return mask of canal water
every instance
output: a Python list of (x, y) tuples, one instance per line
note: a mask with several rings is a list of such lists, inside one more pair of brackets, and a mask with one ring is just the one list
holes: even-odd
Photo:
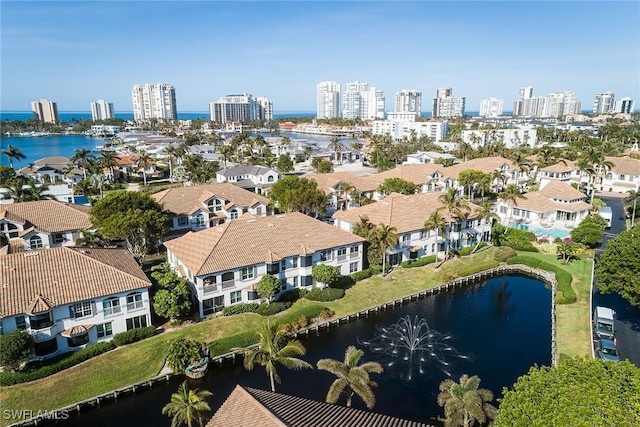
[[(361, 361), (377, 360), (384, 365), (385, 373), (371, 376), (378, 383), (374, 411), (398, 417), (436, 424), (435, 418), (443, 414), (442, 408), (437, 405), (438, 386), (446, 377), (457, 381), (462, 374), (479, 375), (481, 386), (490, 390), (499, 398), (504, 387), (509, 387), (533, 365), (551, 365), (551, 290), (539, 280), (517, 275), (492, 278), (482, 283), (435, 295), (373, 314), (329, 330), (311, 334), (302, 340), (307, 349), (304, 359), (314, 365), (321, 358), (343, 360), (346, 347), (353, 345), (366, 351)], [(170, 418), (161, 414), (162, 407), (169, 402), (171, 394), (176, 391), (183, 378), (176, 377), (151, 389), (72, 416), (61, 424), (72, 426), (170, 426)], [(245, 371), (240, 361), (235, 364), (229, 362), (221, 367), (212, 367), (204, 379), (189, 381), (190, 386), (209, 390), (214, 394), (208, 401), (213, 411), (218, 409), (237, 384), (269, 390), (269, 380), (263, 368), (257, 367), (251, 372)], [(277, 392), (323, 401), (334, 376), (326, 371), (313, 370), (293, 371), (277, 366), (283, 383), (275, 385)], [(409, 354), (406, 348), (397, 355), (380, 350), (392, 347), (388, 337), (391, 329), (421, 323), (421, 332), (438, 351), (433, 352), (423, 351), (428, 347), (415, 348)], [(354, 399), (354, 408), (367, 409), (357, 395)]]

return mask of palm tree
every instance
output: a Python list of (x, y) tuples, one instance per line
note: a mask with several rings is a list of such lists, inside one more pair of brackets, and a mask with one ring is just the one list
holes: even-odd
[(110, 179), (115, 179), (114, 173), (112, 169), (118, 165), (118, 156), (116, 152), (112, 151), (102, 151), (98, 160), (99, 165), (103, 168), (109, 168), (109, 173)]
[[(484, 235), (484, 229), (491, 219), (498, 218), (497, 214), (492, 211), (493, 206), (489, 203), (482, 203), (474, 212), (477, 217), (480, 221), (484, 220), (485, 222), (482, 231)], [(475, 247), (472, 252), (476, 252), (482, 240), (483, 239), (479, 238)]]
[(332, 137), (328, 145), (329, 149), (334, 151), (336, 160), (340, 165), (341, 161), (341, 157), (339, 160), (338, 157), (338, 152), (341, 152), (344, 147), (342, 143), (340, 142), (340, 138), (333, 136), (335, 137)]
[(280, 378), (276, 370), (276, 364), (278, 363), (290, 369), (297, 370), (308, 368), (313, 368), (313, 366), (304, 360), (294, 357), (306, 354), (306, 350), (302, 343), (298, 340), (286, 340), (285, 337), (287, 332), (282, 326), (276, 327), (268, 320), (262, 326), (260, 330), (257, 334), (259, 339), (257, 347), (239, 348), (232, 349), (232, 351), (241, 351), (244, 355), (244, 367), (248, 370), (252, 370), (256, 364), (264, 367), (270, 379), (271, 389), (275, 393), (275, 382), (280, 383)]
[(29, 201), (48, 200), (54, 200), (56, 197), (50, 194), (44, 194), (49, 190), (49, 186), (45, 184), (39, 185), (38, 186), (34, 180), (29, 180), (28, 184), (29, 186), (28, 191), (27, 189)]
[(204, 423), (203, 413), (212, 410), (205, 400), (213, 394), (206, 390), (195, 389), (193, 390), (189, 389), (185, 380), (180, 386), (177, 392), (172, 394), (170, 402), (162, 408), (162, 413), (172, 417), (171, 427), (177, 427), (183, 425), (190, 427), (196, 423), (198, 426), (202, 427)]
[(457, 426), (470, 427), (477, 421), (482, 424), (489, 420), (495, 419), (497, 413), (497, 409), (489, 403), (493, 398), (493, 393), (489, 390), (479, 388), (480, 379), (476, 376), (469, 377), (465, 373), (460, 379), (459, 383), (449, 379), (443, 381), (439, 386), (440, 392), (437, 398), (439, 406), (444, 406), (445, 416), (445, 426)]
[[(436, 230), (437, 237), (445, 238), (446, 226), (446, 219), (442, 216), (438, 210), (435, 211), (433, 211), (424, 223), (424, 228), (427, 230)], [(439, 244), (436, 238), (436, 260), (438, 260)]]
[(368, 215), (363, 215), (359, 217), (359, 222), (353, 225), (352, 229), (352, 233), (358, 236), (366, 239), (375, 227), (369, 220)]
[(633, 227), (635, 223), (635, 219), (637, 202), (640, 198), (640, 192), (635, 190), (630, 190), (626, 192), (629, 194), (625, 199), (625, 202), (628, 203), (633, 202), (633, 206), (631, 222), (631, 227)]
[(356, 190), (356, 187), (350, 182), (345, 181), (341, 181), (338, 185), (337, 189), (338, 191), (338, 197), (344, 195), (345, 199), (345, 208), (349, 201), (349, 197), (351, 196), (352, 192)]
[(15, 146), (8, 145), (6, 149), (2, 149), (0, 153), (4, 155), (8, 158), (10, 166), (13, 170), (13, 160), (21, 160), (26, 159), (26, 157), (21, 151), (18, 147), (13, 147)]
[(385, 266), (387, 250), (396, 246), (398, 242), (397, 228), (393, 226), (387, 225), (383, 223), (380, 223), (375, 231), (377, 240), (381, 246), (382, 252), (382, 275), (385, 276)]
[(151, 165), (154, 163), (152, 158), (144, 151), (141, 151), (140, 155), (136, 161), (136, 168), (141, 169), (142, 169), (143, 175), (143, 182), (146, 187), (147, 184), (147, 180), (146, 169)]
[(6, 200), (12, 199), (15, 203), (29, 201), (30, 197), (29, 190), (24, 187), (29, 184), (29, 180), (22, 175), (18, 175), (6, 181), (6, 191), (2, 197)]
[(165, 150), (169, 165), (169, 178), (171, 179), (173, 176), (173, 161), (180, 157), (178, 148), (174, 146), (170, 145), (165, 148)]
[[(517, 207), (517, 199), (527, 199), (520, 191), (519, 187), (515, 184), (510, 184), (497, 196), (501, 199), (506, 202), (512, 202)], [(506, 223), (505, 234), (508, 229), (511, 213), (513, 209), (508, 209), (507, 219)]]
[(317, 362), (318, 369), (327, 371), (333, 374), (337, 377), (329, 388), (326, 398), (326, 402), (333, 404), (337, 402), (342, 394), (346, 394), (346, 406), (351, 408), (352, 402), (352, 398), (356, 393), (365, 403), (370, 410), (375, 404), (375, 396), (372, 389), (378, 385), (370, 378), (370, 373), (382, 373), (384, 368), (377, 362), (367, 362), (357, 365), (364, 353), (363, 351), (353, 346), (349, 346), (345, 353), (344, 362), (337, 361), (332, 359), (322, 359)]
[(469, 210), (468, 202), (460, 198), (458, 191), (455, 187), (450, 187), (445, 193), (439, 196), (438, 200), (443, 205), (437, 210), (447, 210), (447, 236), (445, 240), (445, 254), (443, 263), (446, 261), (449, 250), (450, 233), (453, 226), (453, 220), (456, 218), (461, 220)]
[(95, 157), (89, 150), (85, 148), (76, 149), (73, 156), (69, 160), (74, 163), (74, 164), (81, 167), (83, 171), (83, 178), (87, 179), (87, 171), (95, 161)]

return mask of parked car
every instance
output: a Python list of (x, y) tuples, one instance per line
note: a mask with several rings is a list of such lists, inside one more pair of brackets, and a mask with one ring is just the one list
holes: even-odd
[(601, 360), (606, 361), (610, 361), (618, 363), (620, 360), (615, 343), (609, 339), (601, 339), (598, 352)]

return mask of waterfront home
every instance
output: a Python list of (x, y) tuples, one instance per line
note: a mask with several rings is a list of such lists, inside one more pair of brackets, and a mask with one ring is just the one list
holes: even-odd
[(12, 251), (33, 250), (75, 245), (76, 240), (80, 237), (80, 230), (88, 230), (92, 228), (89, 218), (89, 206), (66, 203), (55, 200), (42, 200), (0, 205), (0, 232), (4, 233), (10, 240), (10, 247)]
[(299, 397), (237, 385), (232, 392), (206, 425), (206, 427), (248, 427), (319, 426), (359, 427), (364, 426), (389, 427), (430, 427), (429, 425), (377, 413)]
[(256, 166), (235, 166), (222, 169), (216, 172), (216, 182), (221, 183), (226, 182), (234, 184), (242, 188), (257, 194), (264, 194), (273, 184), (281, 179), (281, 175), (276, 171), (268, 167), (254, 165)]
[(51, 156), (37, 160), (25, 167), (21, 168), (16, 171), (16, 175), (22, 175), (32, 179), (39, 183), (53, 184), (58, 183), (76, 183), (84, 178), (82, 170), (73, 166), (69, 158), (62, 156)]
[(612, 192), (625, 193), (630, 190), (640, 191), (640, 159), (628, 157), (606, 157), (606, 160), (611, 162), (613, 165), (610, 170), (606, 171), (602, 180), (601, 186), (599, 187), (600, 191), (607, 192)]
[(537, 130), (534, 124), (517, 124), (515, 127), (494, 129), (474, 130), (462, 130), (461, 135), (462, 141), (470, 145), (475, 149), (499, 142), (502, 142), (506, 148), (515, 149), (522, 147), (534, 147), (537, 142)]
[(0, 330), (5, 333), (18, 329), (27, 330), (35, 340), (34, 357), (43, 358), (83, 348), (90, 344), (111, 339), (115, 334), (135, 328), (151, 326), (149, 289), (151, 284), (131, 254), (125, 249), (87, 249), (63, 247), (40, 251), (32, 251), (0, 255), (0, 283)]
[[(362, 199), (372, 199), (375, 197), (380, 198), (380, 196), (376, 191), (380, 184), (377, 179), (374, 179), (369, 176), (362, 176), (347, 172), (335, 172), (331, 173), (306, 175), (306, 178), (314, 180), (318, 186), (327, 195), (328, 203), (327, 205), (329, 213), (341, 209), (348, 209), (359, 206)], [(353, 188), (345, 193), (344, 189), (349, 183)]]
[[(513, 201), (498, 199), (496, 206), (496, 212), (504, 225), (513, 226), (532, 231), (539, 235), (559, 233), (568, 235), (570, 229), (578, 225), (589, 213), (591, 207), (587, 201), (587, 196), (563, 181), (547, 181), (540, 190), (523, 194), (524, 198)], [(550, 232), (552, 228), (556, 232)]]
[(281, 291), (301, 287), (309, 288), (315, 284), (312, 274), (312, 267), (321, 263), (338, 267), (344, 276), (363, 269), (363, 239), (300, 213), (292, 212), (286, 214), (258, 217), (250, 215), (195, 233), (191, 232), (179, 238), (164, 242), (169, 264), (181, 275), (189, 280), (194, 304), (200, 317), (210, 316), (230, 305), (258, 300), (256, 285), (265, 274), (273, 275), (282, 281)]
[(145, 168), (138, 167), (138, 162), (141, 156), (134, 154), (129, 155), (125, 154), (121, 154), (116, 157), (116, 166), (109, 168), (105, 168), (103, 172), (109, 181), (116, 181), (125, 182), (129, 181), (130, 176), (135, 176), (143, 180), (145, 175), (147, 179), (161, 177), (162, 172), (157, 169), (156, 161), (152, 160), (150, 164)]
[(478, 240), (485, 241), (490, 241), (491, 235), (491, 226), (483, 219), (478, 218), (475, 212), (479, 207), (473, 203), (469, 203), (469, 209), (465, 218), (454, 218), (453, 223), (447, 226), (446, 237), (438, 236), (437, 230), (429, 230), (424, 227), (424, 223), (433, 212), (440, 210), (443, 217), (447, 220), (447, 213), (439, 199), (440, 193), (424, 193), (409, 195), (393, 193), (382, 200), (365, 206), (344, 211), (339, 211), (334, 214), (335, 226), (345, 231), (352, 232), (356, 224), (361, 223), (361, 218), (366, 217), (375, 227), (382, 223), (389, 226), (395, 227), (398, 238), (398, 245), (388, 250), (390, 264), (394, 265), (404, 261), (442, 253), (446, 249), (458, 249), (476, 244)]
[(170, 216), (170, 236), (174, 237), (190, 231), (198, 231), (213, 227), (238, 218), (247, 213), (257, 216), (264, 216), (270, 214), (269, 200), (265, 197), (228, 183), (211, 184), (181, 187), (167, 189), (151, 195)]
[(579, 166), (578, 168), (575, 161), (566, 160), (543, 168), (538, 169), (537, 175), (537, 179), (541, 186), (543, 186), (550, 181), (554, 181), (563, 182), (569, 184), (573, 182), (579, 183), (581, 179)]

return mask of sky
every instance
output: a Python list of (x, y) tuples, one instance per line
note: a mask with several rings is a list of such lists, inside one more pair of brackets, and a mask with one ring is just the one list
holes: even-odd
[(466, 97), (466, 111), (478, 111), (481, 99), (492, 97), (504, 100), (504, 111), (510, 111), (521, 87), (533, 85), (534, 97), (565, 90), (574, 91), (584, 110), (591, 110), (596, 93), (614, 91), (617, 100), (628, 95), (640, 106), (640, 1), (340, 1), (58, 1), (0, 0), (0, 111), (29, 111), (31, 101), (44, 98), (57, 102), (59, 111), (90, 111), (90, 102), (101, 99), (113, 102), (116, 112), (132, 111), (131, 88), (138, 83), (167, 83), (175, 87), (178, 112), (203, 112), (221, 96), (242, 93), (268, 97), (273, 103), (274, 113), (316, 111), (316, 86), (319, 81), (364, 82), (385, 92), (387, 111), (393, 111), (394, 94), (403, 89), (421, 90), (423, 111), (431, 111), (431, 103), (439, 87), (452, 87), (454, 96)]

